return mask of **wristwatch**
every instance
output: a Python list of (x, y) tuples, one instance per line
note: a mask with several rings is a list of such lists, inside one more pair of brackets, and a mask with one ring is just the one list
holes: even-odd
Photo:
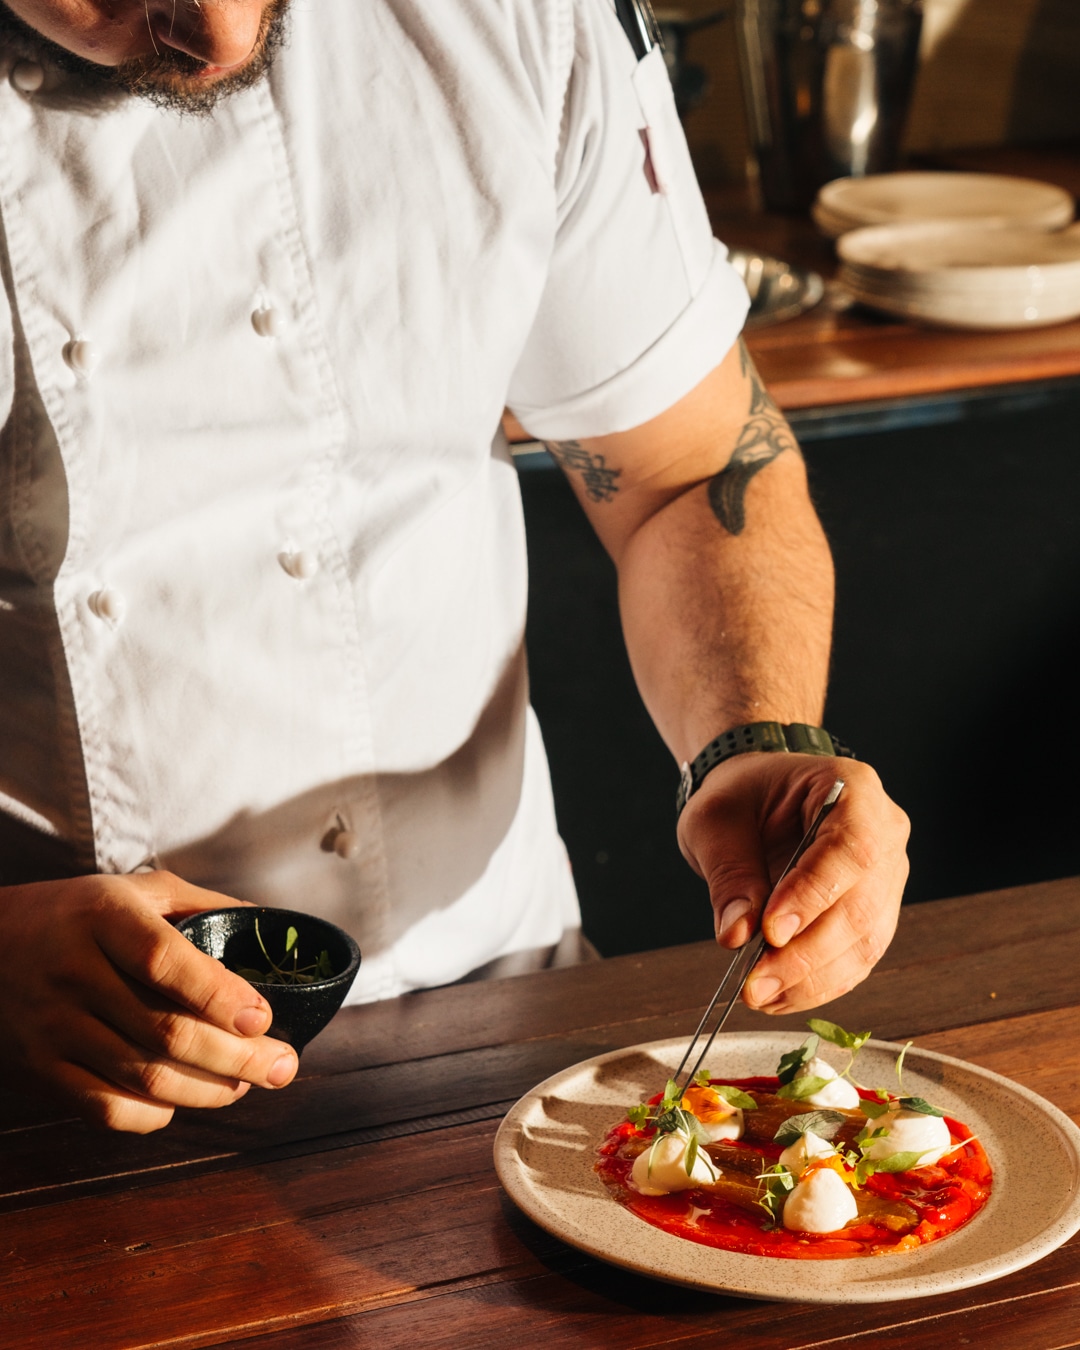
[(824, 729), (801, 723), (758, 722), (737, 727), (723, 733), (708, 743), (695, 759), (682, 765), (676, 801), (677, 817), (711, 770), (724, 761), (740, 754), (750, 752), (783, 752), (855, 758), (852, 750)]

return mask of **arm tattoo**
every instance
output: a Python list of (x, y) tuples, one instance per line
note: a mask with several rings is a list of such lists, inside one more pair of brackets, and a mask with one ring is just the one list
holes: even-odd
[(788, 449), (799, 455), (798, 446), (783, 416), (764, 387), (742, 340), (739, 345), (743, 375), (749, 381), (751, 393), (749, 413), (727, 466), (711, 480), (708, 486), (709, 503), (718, 521), (732, 535), (739, 535), (746, 526), (744, 497), (752, 477)]
[(544, 442), (545, 446), (562, 469), (569, 474), (575, 472), (581, 473), (584, 489), (589, 500), (598, 503), (611, 501), (619, 490), (617, 480), (621, 475), (621, 470), (608, 467), (602, 454), (592, 455), (576, 441), (562, 442)]

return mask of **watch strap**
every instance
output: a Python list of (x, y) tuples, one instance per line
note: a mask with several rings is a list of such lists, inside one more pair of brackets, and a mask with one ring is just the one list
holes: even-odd
[(822, 728), (800, 723), (758, 722), (737, 727), (723, 733), (708, 743), (695, 759), (682, 765), (676, 802), (679, 815), (710, 771), (726, 760), (746, 752), (782, 752), (855, 758), (853, 750)]

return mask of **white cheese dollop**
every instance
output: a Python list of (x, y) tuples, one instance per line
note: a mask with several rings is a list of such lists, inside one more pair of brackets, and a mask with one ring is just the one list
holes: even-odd
[(801, 1176), (811, 1159), (828, 1156), (837, 1152), (832, 1144), (811, 1131), (806, 1131), (793, 1143), (783, 1150), (778, 1160), (797, 1178)]
[(686, 1170), (686, 1150), (689, 1144), (689, 1137), (679, 1130), (662, 1136), (635, 1160), (631, 1175), (632, 1186), (644, 1195), (661, 1195), (711, 1184), (719, 1176), (719, 1171), (704, 1152), (698, 1151), (690, 1176)]
[(860, 1099), (857, 1090), (851, 1082), (844, 1078), (839, 1077), (835, 1069), (822, 1058), (813, 1057), (796, 1072), (795, 1079), (808, 1078), (821, 1078), (827, 1080), (826, 1085), (817, 1092), (800, 1100), (818, 1108), (838, 1108), (851, 1109), (859, 1106)]
[(928, 1165), (937, 1161), (953, 1147), (945, 1120), (941, 1117), (931, 1116), (904, 1108), (891, 1109), (871, 1124), (873, 1128), (886, 1130), (887, 1134), (873, 1141), (866, 1151), (866, 1157), (876, 1161), (896, 1153), (915, 1152), (920, 1154), (918, 1165)]
[(857, 1215), (857, 1205), (850, 1188), (832, 1168), (822, 1167), (812, 1171), (799, 1181), (787, 1197), (783, 1211), (783, 1222), (785, 1229), (810, 1233), (831, 1233), (840, 1229)]
[(730, 1140), (736, 1140), (742, 1137), (744, 1126), (744, 1115), (742, 1109), (733, 1107), (731, 1113), (722, 1120), (708, 1122), (699, 1120), (699, 1126), (708, 1143), (712, 1143)]

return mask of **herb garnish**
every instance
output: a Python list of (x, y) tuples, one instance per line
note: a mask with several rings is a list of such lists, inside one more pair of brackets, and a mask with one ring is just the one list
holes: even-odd
[(777, 1068), (777, 1076), (781, 1085), (786, 1085), (793, 1081), (798, 1071), (814, 1057), (820, 1040), (816, 1034), (812, 1034), (801, 1046), (782, 1055)]
[[(709, 1136), (703, 1124), (692, 1111), (683, 1106), (685, 1094), (691, 1085), (681, 1091), (674, 1079), (668, 1079), (661, 1102), (652, 1107), (645, 1102), (628, 1108), (627, 1117), (637, 1128), (642, 1129), (651, 1124), (655, 1129), (656, 1135), (650, 1148), (647, 1174), (651, 1176), (655, 1149), (664, 1135), (680, 1133), (688, 1139), (684, 1162), (687, 1177), (691, 1177), (702, 1143), (709, 1143)], [(748, 1111), (756, 1109), (757, 1105), (753, 1098), (739, 1089), (728, 1085), (711, 1085), (707, 1069), (694, 1076), (693, 1086), (703, 1089), (708, 1088), (730, 1106)], [(715, 1180), (719, 1174), (707, 1155), (702, 1155)]]
[(821, 1019), (809, 1019), (807, 1025), (821, 1038), (851, 1052), (853, 1057), (871, 1037), (872, 1032), (854, 1033), (848, 1032), (834, 1023)]
[(802, 1077), (796, 1078), (778, 1089), (776, 1095), (786, 1100), (799, 1101), (805, 1100), (824, 1089), (831, 1080), (818, 1076), (807, 1075)]
[(812, 1132), (830, 1143), (847, 1119), (841, 1112), (833, 1110), (821, 1110), (789, 1117), (782, 1123), (774, 1136), (774, 1142), (786, 1147), (796, 1142), (800, 1136), (808, 1132)]
[(827, 1086), (831, 1079), (800, 1073), (816, 1055), (820, 1040), (825, 1040), (849, 1052), (849, 1061), (838, 1077), (849, 1077), (858, 1052), (871, 1036), (871, 1032), (851, 1033), (829, 1021), (821, 1019), (809, 1019), (807, 1024), (812, 1033), (801, 1046), (782, 1055), (776, 1072), (780, 1085), (776, 1095), (787, 1100), (801, 1101), (813, 1096)]
[(944, 1117), (944, 1112), (928, 1103), (920, 1097), (901, 1097), (898, 1104), (905, 1109), (929, 1116)]
[[(628, 1108), (627, 1117), (639, 1129), (651, 1124), (661, 1133), (680, 1131), (707, 1141), (707, 1137), (697, 1117), (682, 1105), (687, 1089), (680, 1089), (674, 1079), (668, 1079), (660, 1102), (654, 1106), (644, 1103)], [(707, 1070), (702, 1070), (694, 1077), (693, 1084), (700, 1088), (709, 1088), (730, 1106), (747, 1111), (756, 1109), (757, 1104), (753, 1098), (738, 1088), (721, 1084), (711, 1085)]]
[(757, 1180), (765, 1182), (764, 1191), (755, 1203), (766, 1211), (773, 1228), (778, 1225), (781, 1211), (788, 1194), (793, 1190), (796, 1183), (793, 1173), (781, 1163), (777, 1163), (757, 1176)]
[[(298, 930), (292, 926), (287, 929), (284, 952), (280, 964), (271, 957), (261, 936), (258, 917), (255, 921), (255, 933), (260, 947), (270, 967), (268, 972), (249, 967), (238, 967), (234, 972), (250, 982), (269, 984), (294, 985), (306, 985), (331, 978), (335, 975), (327, 950), (322, 950), (317, 960), (303, 966), (299, 965)], [(292, 963), (287, 962), (291, 953)]]

